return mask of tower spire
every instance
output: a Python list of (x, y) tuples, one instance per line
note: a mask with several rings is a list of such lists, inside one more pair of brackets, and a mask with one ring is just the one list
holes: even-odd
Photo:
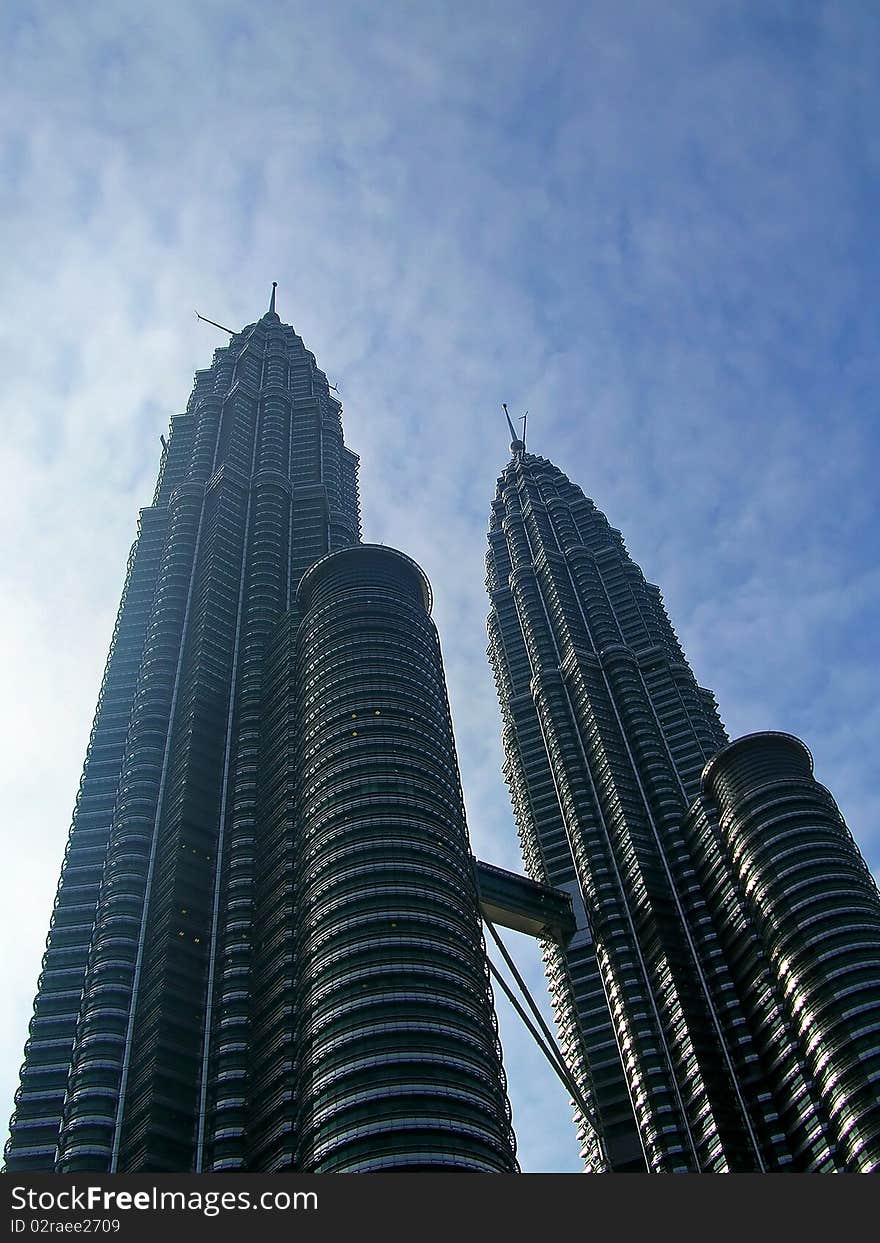
[(506, 403), (502, 403), (502, 405), (511, 435), (511, 442), (510, 446), (511, 452), (515, 455), (520, 452), (524, 451), (525, 447), (524, 441), (518, 437), (511, 419)]
[(272, 284), (272, 290), (269, 307), (269, 314), (276, 313), (275, 303), (276, 301), (276, 290), (277, 282), (273, 281)]

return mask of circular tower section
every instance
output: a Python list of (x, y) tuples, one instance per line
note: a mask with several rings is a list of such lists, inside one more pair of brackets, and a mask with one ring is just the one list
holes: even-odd
[(798, 738), (777, 731), (745, 735), (719, 752), (705, 768), (702, 779), (702, 798), (713, 808), (736, 879), (754, 915), (782, 989), (785, 1008), (830, 1117), (845, 1170), (867, 1172), (880, 1168), (880, 1051), (876, 1038), (880, 1022), (880, 894), (831, 794), (814, 779), (810, 752)]
[(430, 616), (431, 590), (421, 568), (403, 554), (382, 546), (360, 545), (330, 554), (306, 572), (296, 598), (302, 620), (297, 639), (296, 839), (294, 857), (298, 1088), (298, 1169), (316, 1172), (446, 1169), (513, 1173), (517, 1167), (438, 637)]

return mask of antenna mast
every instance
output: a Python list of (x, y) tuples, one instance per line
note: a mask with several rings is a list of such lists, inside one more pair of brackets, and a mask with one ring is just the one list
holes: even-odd
[(196, 316), (199, 320), (210, 324), (229, 334), (230, 336), (235, 335), (234, 330), (229, 329), (218, 323), (200, 315), (197, 310), (195, 312)]
[[(507, 403), (502, 403), (502, 405), (511, 435), (511, 449), (514, 454), (524, 451), (525, 447), (524, 430), (522, 439), (517, 435), (507, 407)], [(520, 417), (527, 417), (527, 411), (525, 416)]]

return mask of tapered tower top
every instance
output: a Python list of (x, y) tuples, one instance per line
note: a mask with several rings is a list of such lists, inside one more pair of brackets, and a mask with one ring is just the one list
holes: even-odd
[(273, 281), (272, 284), (272, 289), (268, 311), (267, 313), (271, 315), (277, 314), (276, 309), (276, 292), (277, 282)]

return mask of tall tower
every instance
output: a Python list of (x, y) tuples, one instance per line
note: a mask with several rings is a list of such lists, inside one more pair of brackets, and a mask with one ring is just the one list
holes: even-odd
[(197, 373), (186, 411), (172, 420), (152, 505), (141, 511), (79, 791), (49, 932), (7, 1151), (9, 1169), (51, 1170), (62, 1169), (194, 1168), (192, 1145), (214, 1059), (223, 1059), (237, 1021), (232, 996), (246, 994), (250, 975), (257, 747), (265, 645), (274, 624), (290, 604), (304, 569), (327, 551), (355, 543), (360, 538), (356, 457), (343, 443), (340, 405), (300, 337), (276, 315), (274, 287), (270, 310), (215, 352), (211, 368)]
[[(871, 1169), (880, 1161), (880, 899), (831, 795), (815, 782), (803, 744), (766, 734), (729, 746), (712, 694), (696, 684), (655, 587), (628, 556), (620, 533), (555, 465), (531, 453), (516, 435), (492, 505), (487, 563), (489, 654), (501, 703), (505, 766), (527, 870), (535, 880), (567, 890), (583, 903), (581, 929), (566, 949), (547, 941), (545, 961), (562, 1043), (597, 1125), (578, 1119), (588, 1169), (679, 1171)], [(829, 983), (832, 964), (846, 985)]]
[[(329, 1040), (315, 972), (322, 938), (301, 926), (301, 911), (312, 911), (328, 939), (334, 917), (319, 891), (308, 889), (302, 823), (315, 850), (331, 851), (297, 767), (300, 751), (312, 767), (322, 759), (286, 724), (310, 719), (306, 704), (325, 693), (327, 713), (336, 712), (330, 689), (320, 686), (321, 648), (345, 599), (322, 611), (321, 637), (305, 639), (315, 686), (297, 682), (298, 589), (305, 572), (328, 554), (357, 545), (360, 539), (356, 457), (342, 442), (341, 409), (313, 356), (275, 311), (275, 291), (268, 312), (216, 350), (211, 368), (199, 373), (185, 413), (173, 418), (152, 505), (141, 512), (95, 718), (49, 932), (5, 1160), (17, 1172), (323, 1168), (328, 1144), (341, 1167), (342, 1123), (358, 1131), (370, 1093), (353, 1089), (347, 1110), (326, 1095), (326, 1081), (339, 1043)], [(435, 1044), (435, 1073), (394, 1058), (391, 1013), (384, 1015), (384, 1035), (365, 1042), (393, 1100), (379, 1165), (515, 1169), (512, 1136), (479, 924), (438, 647), (423, 599), (420, 615), (412, 593), (421, 571), (398, 569), (399, 617), (387, 623), (387, 647), (410, 646), (424, 679), (417, 731), (434, 735), (422, 758), (422, 783), (435, 792), (423, 815), (423, 836), (441, 823), (441, 786), (448, 860), (438, 850), (438, 868), (466, 873), (444, 883), (426, 870), (425, 902), (447, 901), (463, 922), (456, 936), (413, 932), (411, 877), (414, 846), (390, 827), (389, 893), (412, 952), (397, 951), (399, 984), (424, 995), (409, 1024), (426, 1036), (443, 1022), (451, 1030)], [(362, 961), (324, 949), (320, 989), (359, 989), (347, 971), (371, 978), (369, 874), (339, 893), (364, 925)], [(374, 671), (370, 694), (388, 709), (394, 670)], [(367, 845), (366, 812), (350, 828), (352, 847), (379, 868)], [(383, 788), (390, 826), (408, 801), (403, 785)], [(382, 786), (381, 747), (373, 730), (370, 780)], [(295, 977), (313, 1011), (301, 1014), (289, 1003)], [(462, 1047), (457, 1056), (450, 1011), (458, 1007)], [(294, 1023), (309, 1051), (308, 1069), (299, 1060)], [(314, 578), (306, 608), (329, 583)], [(305, 695), (303, 714), (291, 714), (296, 695)], [(436, 1134), (446, 1128), (445, 1160)]]
[(304, 575), (297, 597), (302, 615), (294, 643), (295, 694), (275, 688), (296, 714), (293, 857), (295, 1050), (297, 1069), (297, 1168), (326, 1172), (417, 1169), (513, 1172), (517, 1167), (480, 921), (480, 913), (437, 632), (430, 618), (431, 592), (425, 576), (409, 558), (383, 546), (363, 545), (324, 557)]

